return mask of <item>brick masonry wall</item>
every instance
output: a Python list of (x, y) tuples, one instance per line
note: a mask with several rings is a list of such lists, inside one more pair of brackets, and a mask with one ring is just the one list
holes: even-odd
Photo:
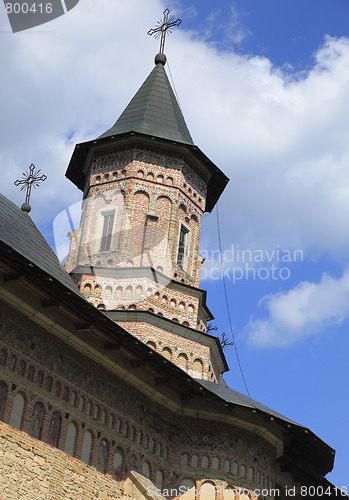
[[(1, 311), (0, 335), (2, 340), (0, 350), (0, 384), (1, 404), (0, 419), (8, 425), (11, 420), (19, 393), (24, 399), (24, 407), (18, 430), (2, 427), (4, 441), (0, 442), (4, 454), (15, 452), (16, 461), (22, 466), (19, 449), (8, 447), (10, 442), (31, 451), (30, 460), (35, 464), (35, 456), (45, 460), (43, 467), (53, 471), (57, 460), (57, 475), (61, 474), (65, 467), (69, 472), (68, 483), (72, 482), (72, 488), (79, 488), (78, 475), (87, 475), (104, 488), (112, 486), (111, 497), (122, 491), (126, 468), (134, 468), (149, 476), (152, 481), (165, 487), (178, 488), (184, 479), (191, 478), (197, 482), (205, 479), (225, 481), (229, 484), (249, 488), (273, 484), (275, 469), (274, 449), (260, 437), (227, 424), (223, 430), (220, 423), (185, 417), (180, 418), (162, 406), (149, 399), (136, 389), (54, 337), (27, 318), (3, 305)], [(38, 439), (30, 438), (35, 403), (42, 404), (44, 417)], [(59, 414), (62, 422), (59, 440), (55, 446), (50, 444), (53, 414)], [(85, 437), (88, 432), (92, 437), (91, 452), (86, 467), (81, 461)], [(72, 457), (63, 451), (67, 447), (70, 424), (76, 425), (75, 446), (70, 446)], [(101, 469), (101, 449), (104, 441), (106, 448), (104, 475), (96, 472)], [(44, 492), (48, 486), (45, 471), (38, 478)], [(9, 481), (9, 472), (6, 468), (2, 473), (5, 481)], [(52, 498), (68, 498), (65, 491)], [(114, 459), (122, 453), (122, 465)]]
[(16, 498), (23, 498), (35, 500), (47, 499), (54, 500), (62, 499), (69, 500), (86, 500), (99, 498), (100, 500), (128, 498), (120, 490), (117, 483), (108, 475), (101, 474), (93, 467), (86, 465), (79, 460), (69, 456), (60, 450), (31, 437), (27, 433), (15, 429), (0, 421), (0, 500), (12, 500)]
[[(111, 266), (126, 265), (148, 265), (158, 269), (171, 278), (195, 286), (199, 285), (201, 263), (198, 253), (201, 222), (205, 204), (207, 184), (183, 160), (160, 155), (143, 150), (134, 149), (121, 152), (114, 152), (97, 156), (93, 159), (89, 181), (88, 195), (85, 199), (84, 211), (79, 253), (77, 255), (72, 244), (67, 266), (68, 273), (78, 264), (90, 265), (107, 265), (109, 260)], [(99, 252), (101, 232), (100, 210), (114, 209), (117, 215), (110, 251)], [(190, 229), (190, 233), (187, 264), (184, 269), (177, 265), (177, 258), (179, 231), (181, 222)], [(145, 241), (143, 241), (145, 216), (149, 211), (159, 217), (158, 221), (148, 221)]]
[[(134, 148), (129, 150), (97, 154), (92, 160), (83, 209), (82, 225), (80, 230), (70, 233), (71, 247), (66, 268), (69, 272), (77, 265), (87, 265), (93, 268), (93, 275), (83, 275), (79, 280), (78, 286), (94, 306), (108, 310), (114, 310), (118, 308), (148, 310), (189, 327), (205, 332), (207, 315), (199, 309), (199, 300), (187, 294), (172, 290), (146, 278), (132, 279), (108, 278), (99, 276), (99, 268), (137, 267), (146, 266), (157, 270), (170, 279), (195, 287), (199, 285), (201, 260), (198, 252), (202, 217), (205, 206), (207, 183), (197, 172), (182, 159), (159, 154), (148, 150)], [(207, 348), (203, 346), (199, 354), (199, 343), (193, 350), (184, 342), (184, 351), (189, 361), (194, 353), (204, 362), (203, 377), (216, 382), (219, 373), (213, 374), (209, 367), (213, 364)], [(103, 223), (103, 212), (112, 210), (116, 212), (110, 249), (100, 252)], [(188, 247), (183, 266), (176, 265), (181, 224), (188, 229)], [(127, 327), (124, 323), (125, 328), (136, 335), (140, 325)], [(159, 330), (157, 341), (161, 343), (166, 332)], [(157, 219), (147, 218), (147, 214), (155, 215)], [(179, 342), (171, 341), (171, 347)]]
[(220, 374), (214, 371), (210, 353), (210, 348), (192, 340), (184, 338), (153, 325), (143, 322), (124, 322), (118, 321), (118, 324), (135, 336), (153, 348), (175, 364), (178, 365), (193, 377), (217, 382)]

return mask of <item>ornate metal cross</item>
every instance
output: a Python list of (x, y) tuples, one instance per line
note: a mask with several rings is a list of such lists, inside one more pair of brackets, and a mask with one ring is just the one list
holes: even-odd
[(40, 175), (41, 170), (34, 170), (36, 169), (35, 165), (31, 164), (29, 168), (29, 172), (23, 173), (23, 177), (21, 179), (17, 179), (14, 183), (17, 187), (21, 185), (21, 191), (26, 189), (26, 193), (25, 204), (29, 204), (31, 192), (32, 187), (36, 188), (39, 184), (40, 181), (44, 181), (48, 178), (45, 174)]
[(156, 28), (148, 30), (147, 34), (151, 36), (154, 34), (156, 39), (160, 38), (160, 53), (164, 54), (164, 50), (166, 35), (172, 33), (171, 27), (172, 28), (180, 25), (182, 21), (179, 19), (175, 20), (175, 16), (171, 15), (169, 18), (170, 9), (166, 9), (163, 13), (164, 17), (162, 21), (158, 21), (158, 25)]

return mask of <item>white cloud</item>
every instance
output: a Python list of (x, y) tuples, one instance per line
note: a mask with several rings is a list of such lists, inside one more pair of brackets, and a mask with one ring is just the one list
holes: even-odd
[[(224, 248), (230, 248), (233, 242), (244, 248), (303, 248), (306, 256), (326, 254), (343, 260), (349, 251), (349, 232), (345, 230), (349, 208), (349, 144), (347, 140), (349, 125), (349, 39), (327, 38), (315, 56), (314, 66), (307, 74), (295, 75), (276, 67), (265, 57), (237, 55), (233, 50), (218, 51), (213, 45), (186, 31), (184, 20), (179, 30), (172, 34), (166, 49), (177, 92), (189, 127), (196, 143), (232, 179), (220, 201)], [(3, 170), (3, 192), (20, 205), (23, 197), (12, 184), (33, 161), (49, 178), (32, 199), (34, 220), (48, 224), (62, 209), (78, 200), (82, 194), (63, 177), (75, 143), (94, 138), (113, 124), (151, 69), (159, 43), (146, 35), (147, 30), (156, 23), (164, 7), (160, 1), (85, 0), (66, 15), (32, 32), (2, 34), (0, 52), (2, 62), (0, 104), (4, 117), (0, 138), (0, 164)], [(206, 217), (203, 243), (213, 239), (207, 236), (215, 231), (215, 217)], [(1, 8), (0, 29), (5, 30), (10, 26)], [(233, 15), (236, 30), (243, 27)]]
[(286, 347), (309, 336), (319, 334), (327, 327), (341, 323), (349, 318), (349, 269), (346, 269), (341, 278), (335, 279), (327, 275), (323, 275), (319, 283), (303, 282), (290, 291), (264, 297), (260, 302), (264, 307), (268, 315), (266, 319), (256, 319), (251, 317), (246, 329), (248, 337), (248, 342), (251, 346), (263, 348), (278, 347)]

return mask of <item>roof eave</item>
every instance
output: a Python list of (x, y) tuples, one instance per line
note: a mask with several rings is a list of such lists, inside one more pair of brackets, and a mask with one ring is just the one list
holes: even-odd
[(126, 133), (85, 142), (76, 145), (65, 176), (70, 180), (82, 191), (84, 191), (89, 164), (89, 160), (94, 153), (116, 147), (122, 149), (134, 145), (139, 145), (145, 147), (157, 148), (167, 153), (172, 153), (186, 156), (187, 160), (199, 168), (207, 170), (208, 174), (208, 187), (205, 212), (211, 212), (229, 181), (228, 177), (196, 146), (169, 140), (148, 135), (137, 132), (126, 132)]

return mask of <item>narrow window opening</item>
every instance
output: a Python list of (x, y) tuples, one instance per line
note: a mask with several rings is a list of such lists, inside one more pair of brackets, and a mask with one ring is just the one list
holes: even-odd
[(185, 226), (181, 225), (180, 233), (179, 238), (178, 253), (177, 260), (177, 264), (182, 268), (184, 267), (186, 258), (187, 250), (188, 237), (189, 231)]
[(101, 252), (110, 250), (111, 242), (114, 220), (114, 216), (115, 216), (114, 212), (108, 212), (103, 214), (104, 221), (103, 222), (103, 228), (101, 242), (100, 250)]

